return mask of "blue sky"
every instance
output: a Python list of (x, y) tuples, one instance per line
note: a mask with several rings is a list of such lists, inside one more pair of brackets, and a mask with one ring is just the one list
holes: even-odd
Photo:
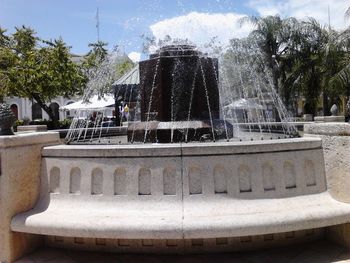
[(142, 34), (153, 35), (159, 39), (168, 34), (174, 37), (187, 38), (193, 41), (202, 43), (215, 36), (224, 44), (229, 38), (246, 36), (252, 27), (240, 28), (237, 21), (241, 17), (245, 15), (267, 15), (280, 13), (282, 17), (293, 16), (300, 18), (312, 16), (324, 23), (328, 21), (327, 9), (330, 5), (332, 26), (339, 28), (344, 28), (346, 24), (343, 18), (346, 8), (350, 6), (347, 0), (249, 0), (245, 1), (231, 0), (74, 0), (0, 0), (0, 26), (13, 32), (15, 26), (25, 25), (34, 28), (37, 32), (39, 37), (46, 39), (52, 39), (61, 36), (68, 45), (72, 46), (72, 53), (83, 54), (88, 51), (88, 43), (96, 41), (97, 37), (96, 28), (96, 10), (99, 6), (100, 30), (100, 39), (109, 43), (110, 48), (114, 45), (118, 45), (128, 54), (132, 51), (134, 55), (142, 52)]

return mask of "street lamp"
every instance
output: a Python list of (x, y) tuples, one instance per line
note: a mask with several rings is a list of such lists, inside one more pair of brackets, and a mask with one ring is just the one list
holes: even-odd
[(123, 103), (122, 98), (123, 100), (122, 96), (120, 96), (116, 97), (116, 92), (115, 94), (115, 125), (117, 126), (121, 126), (121, 122), (120, 109), (120, 105)]

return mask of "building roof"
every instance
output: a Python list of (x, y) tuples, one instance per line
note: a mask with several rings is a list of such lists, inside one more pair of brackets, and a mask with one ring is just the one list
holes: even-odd
[(120, 85), (131, 85), (140, 84), (140, 79), (139, 64), (136, 64), (136, 66), (130, 70), (130, 71), (125, 74), (115, 82), (114, 81), (113, 86)]

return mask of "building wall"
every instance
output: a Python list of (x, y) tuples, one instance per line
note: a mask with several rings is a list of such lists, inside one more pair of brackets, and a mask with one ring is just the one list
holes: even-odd
[[(347, 110), (346, 106), (347, 102), (347, 98), (343, 96), (340, 96), (340, 101), (337, 103), (336, 104), (338, 107), (338, 115), (341, 116), (347, 116)], [(305, 100), (304, 98), (300, 98), (299, 100), (298, 98), (298, 115), (301, 116), (307, 112), (304, 112)], [(322, 96), (320, 96), (318, 101), (317, 108), (317, 115), (319, 116), (323, 116), (323, 101)], [(330, 107), (335, 103), (330, 102)], [(326, 115), (330, 116), (331, 114), (330, 112)]]
[[(13, 97), (7, 97), (6, 99), (5, 97), (5, 102), (10, 105), (16, 104), (15, 105), (17, 106), (18, 110), (18, 119), (24, 119), (29, 118), (27, 119), (33, 120), (33, 116), (32, 109), (33, 102), (29, 99), (25, 98)], [(52, 100), (51, 103), (57, 103), (61, 108), (61, 106), (65, 106), (69, 104), (78, 100), (77, 98), (65, 98), (61, 96)], [(67, 117), (67, 113), (60, 110), (59, 115), (59, 120), (63, 120)], [(50, 118), (44, 110), (42, 110), (42, 119), (44, 119), (48, 120)]]

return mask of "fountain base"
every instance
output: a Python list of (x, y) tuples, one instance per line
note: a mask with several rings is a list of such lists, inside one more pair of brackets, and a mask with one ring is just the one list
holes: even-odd
[(128, 126), (128, 142), (139, 142), (164, 143), (179, 142), (202, 141), (225, 139), (233, 137), (233, 126), (228, 122), (221, 120), (213, 120), (213, 126), (211, 126), (209, 121), (188, 121), (166, 122), (153, 121), (149, 122), (143, 122), (133, 123)]

